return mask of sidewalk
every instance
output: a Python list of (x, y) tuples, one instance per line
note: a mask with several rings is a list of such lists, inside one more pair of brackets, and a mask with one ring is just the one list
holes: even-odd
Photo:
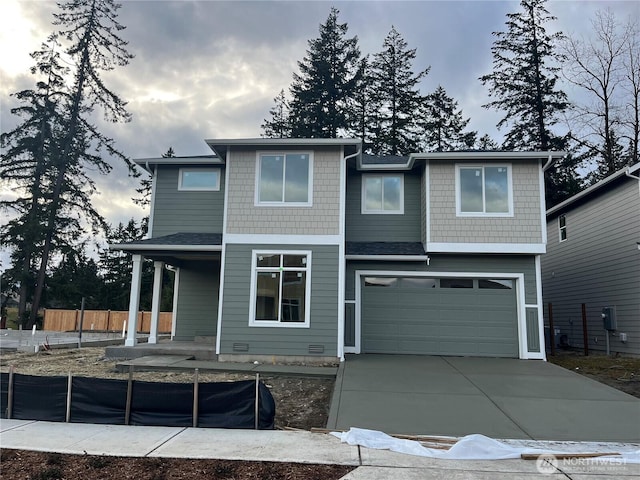
[[(182, 458), (204, 458), (230, 460), (263, 461), (352, 465), (359, 468), (342, 478), (353, 480), (367, 479), (470, 478), (486, 480), (502, 477), (514, 479), (546, 478), (536, 468), (536, 460), (444, 460), (411, 456), (384, 450), (378, 450), (344, 444), (332, 435), (299, 431), (232, 430), (171, 427), (157, 427), (58, 423), (1, 419), (0, 424), (0, 444), (1, 448), (32, 450), (76, 454), (147, 457)], [(640, 477), (640, 465), (587, 462), (577, 462), (559, 466), (553, 478), (590, 479), (596, 478), (628, 479)], [(520, 441), (509, 443), (543, 449), (553, 452), (602, 452), (627, 451), (640, 448), (638, 444)]]

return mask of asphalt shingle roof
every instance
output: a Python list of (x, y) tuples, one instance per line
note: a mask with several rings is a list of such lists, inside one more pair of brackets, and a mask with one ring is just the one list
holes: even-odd
[(126, 245), (138, 245), (142, 246), (155, 245), (165, 245), (169, 246), (176, 245), (200, 245), (204, 246), (217, 245), (222, 245), (222, 234), (218, 233), (202, 233), (180, 232), (174, 234), (151, 238), (150, 239), (138, 240), (126, 243)]
[(422, 243), (418, 242), (346, 242), (346, 255), (406, 255), (410, 256), (419, 255), (427, 255), (423, 248)]

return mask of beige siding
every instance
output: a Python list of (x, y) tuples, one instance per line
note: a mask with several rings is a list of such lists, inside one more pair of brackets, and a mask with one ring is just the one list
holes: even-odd
[(523, 161), (519, 160), (512, 163), (513, 205), (514, 213), (513, 217), (456, 217), (456, 168), (454, 163), (430, 161), (429, 171), (430, 179), (430, 241), (437, 243), (497, 243), (536, 244), (543, 243), (540, 199), (539, 168), (537, 161)]
[(322, 235), (339, 235), (340, 185), (340, 175), (341, 153), (340, 149), (316, 149), (313, 154), (313, 204), (309, 207), (264, 207), (255, 205), (256, 166), (256, 150), (233, 151), (228, 167), (228, 188), (227, 233), (234, 234)]

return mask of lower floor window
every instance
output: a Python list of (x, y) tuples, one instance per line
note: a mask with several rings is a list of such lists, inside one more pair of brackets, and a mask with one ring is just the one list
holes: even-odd
[(309, 322), (309, 286), (310, 252), (254, 252), (253, 265), (253, 285), (254, 297), (250, 325), (272, 325), (307, 326)]

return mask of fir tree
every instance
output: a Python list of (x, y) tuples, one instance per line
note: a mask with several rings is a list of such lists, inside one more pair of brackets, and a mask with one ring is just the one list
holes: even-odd
[(424, 151), (443, 151), (466, 150), (472, 149), (476, 142), (477, 132), (469, 131), (464, 131), (471, 119), (463, 119), (462, 110), (458, 108), (458, 103), (450, 97), (441, 85), (434, 92), (426, 96), (423, 106), (423, 121), (424, 131), (422, 143)]
[(349, 105), (359, 81), (360, 52), (357, 37), (347, 38), (348, 27), (346, 23), (338, 23), (339, 10), (332, 8), (326, 22), (320, 26), (320, 37), (308, 41), (309, 46), (306, 56), (297, 64), (301, 73), (293, 75), (293, 81), (290, 91), (292, 99), (289, 112), (291, 136), (310, 138), (335, 138), (351, 127)]
[(261, 126), (263, 132), (262, 136), (269, 138), (286, 138), (291, 136), (291, 129), (289, 113), (289, 105), (284, 90), (281, 90), (279, 94), (274, 98), (274, 105), (269, 111), (270, 119), (265, 119)]
[(429, 68), (414, 74), (412, 64), (416, 56), (416, 49), (408, 49), (407, 43), (393, 26), (383, 43), (383, 50), (373, 56), (371, 67), (372, 96), (371, 100), (372, 108), (377, 114), (370, 120), (372, 132), (370, 153), (381, 155), (404, 155), (417, 150), (419, 140), (417, 112), (422, 100), (419, 88), (420, 81), (428, 74)]

